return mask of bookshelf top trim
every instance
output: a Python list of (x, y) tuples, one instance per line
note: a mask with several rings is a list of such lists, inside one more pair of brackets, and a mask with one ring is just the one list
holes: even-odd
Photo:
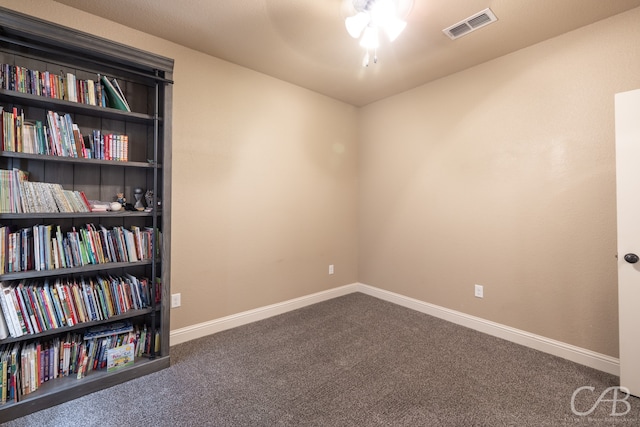
[(36, 18), (5, 8), (0, 8), (0, 35), (27, 42), (31, 41), (41, 45), (60, 50), (59, 53), (71, 56), (80, 56), (93, 62), (102, 63), (114, 63), (126, 68), (135, 70), (149, 78), (162, 81), (166, 81), (163, 76), (164, 72), (173, 73), (174, 60), (83, 32)]

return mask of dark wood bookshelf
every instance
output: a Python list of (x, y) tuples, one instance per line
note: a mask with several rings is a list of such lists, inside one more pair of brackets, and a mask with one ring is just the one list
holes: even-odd
[(169, 367), (171, 220), (171, 141), (173, 60), (0, 7), (0, 63), (19, 66), (32, 71), (54, 71), (63, 77), (70, 73), (80, 80), (98, 80), (98, 75), (117, 79), (131, 108), (132, 112), (48, 97), (0, 87), (0, 105), (6, 112), (14, 108), (24, 113), (25, 120), (47, 122), (46, 111), (52, 111), (69, 116), (85, 136), (96, 129), (104, 135), (109, 133), (127, 135), (129, 139), (128, 161), (122, 161), (43, 155), (0, 150), (0, 169), (28, 171), (29, 181), (60, 184), (66, 190), (83, 192), (89, 200), (113, 201), (117, 193), (123, 192), (129, 203), (134, 203), (133, 189), (153, 190), (152, 210), (145, 211), (90, 212), (80, 213), (0, 213), (0, 225), (9, 227), (12, 231), (45, 223), (61, 227), (62, 233), (89, 222), (102, 224), (106, 227), (129, 227), (152, 228), (161, 231), (163, 237), (159, 240), (156, 233), (151, 233), (152, 254), (161, 254), (158, 259), (133, 262), (113, 262), (49, 270), (12, 272), (0, 275), (0, 284), (7, 286), (26, 280), (37, 279), (30, 286), (42, 286), (38, 279), (78, 278), (91, 275), (128, 274), (148, 278), (151, 286), (151, 295), (155, 295), (157, 283), (161, 283), (159, 304), (154, 297), (147, 308), (130, 310), (105, 320), (86, 322), (0, 340), (0, 350), (65, 336), (71, 332), (81, 334), (92, 327), (126, 321), (138, 326), (146, 325), (149, 331), (159, 332), (159, 350), (148, 357), (136, 358), (133, 365), (113, 372), (93, 371), (80, 380), (74, 375), (43, 382), (36, 391), (0, 405), (0, 423)]

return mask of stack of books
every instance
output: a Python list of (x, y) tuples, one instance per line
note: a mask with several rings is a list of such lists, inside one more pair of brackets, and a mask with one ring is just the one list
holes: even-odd
[(28, 172), (14, 169), (12, 170), (0, 170), (0, 213), (74, 213), (91, 212), (91, 207), (84, 193), (79, 191), (64, 190), (60, 184), (36, 182), (28, 182)]

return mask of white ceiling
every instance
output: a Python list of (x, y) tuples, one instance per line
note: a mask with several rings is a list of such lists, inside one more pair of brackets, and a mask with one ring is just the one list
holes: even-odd
[[(383, 42), (378, 51), (378, 63), (365, 68), (362, 64), (363, 50), (347, 33), (344, 24), (349, 0), (106, 0), (55, 0), (61, 3), (122, 24), (315, 91), (357, 106), (361, 106), (420, 85), (630, 9), (640, 6), (640, 0), (413, 0), (413, 6), (407, 18), (407, 28), (393, 44)], [(449, 39), (442, 30), (486, 8), (491, 8), (499, 21), (455, 40)]]

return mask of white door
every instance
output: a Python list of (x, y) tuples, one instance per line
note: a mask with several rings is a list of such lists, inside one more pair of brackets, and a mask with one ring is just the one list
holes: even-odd
[(640, 250), (640, 90), (615, 94), (616, 171), (617, 193), (617, 232), (619, 311), (620, 369), (620, 378), (621, 386), (628, 388), (633, 395), (640, 396)]

